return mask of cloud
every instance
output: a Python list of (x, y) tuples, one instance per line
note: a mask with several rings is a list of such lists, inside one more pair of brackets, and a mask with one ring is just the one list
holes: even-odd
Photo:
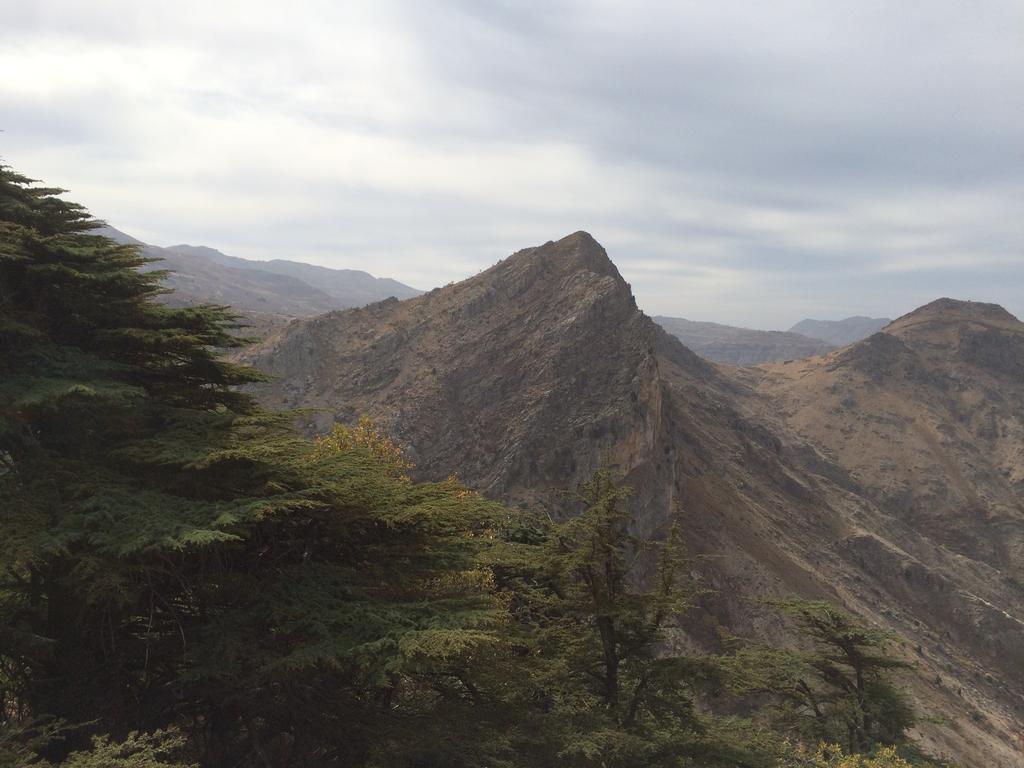
[(203, 242), (244, 257), (288, 257), (373, 271), (425, 287), (468, 276), (514, 250), (584, 228), (605, 244), (645, 310), (759, 327), (786, 327), (805, 315), (833, 317), (844, 312), (896, 315), (943, 293), (991, 299), (1024, 313), (1024, 226), (1015, 205), (1024, 192), (1024, 20), (1016, 0), (993, 0), (981, 7), (956, 0), (897, 5), (879, 2), (594, 2), (327, 2), (165, 3), (112, 0), (87, 7), (70, 0), (0, 1), (0, 71), (14, 74), (0, 79), (0, 156), (20, 170), (63, 187), (117, 226), (153, 243)]

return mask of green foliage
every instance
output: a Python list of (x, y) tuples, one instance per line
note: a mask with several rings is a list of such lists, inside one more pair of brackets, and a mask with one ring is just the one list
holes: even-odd
[(93, 736), (90, 749), (71, 753), (65, 760), (60, 763), (61, 768), (199, 768), (196, 763), (184, 763), (173, 760), (173, 754), (181, 751), (185, 745), (185, 739), (180, 735), (157, 730), (151, 734), (129, 733), (124, 740), (115, 742), (106, 736)]
[(329, 435), (316, 438), (316, 445), (319, 452), (329, 452), (360, 451), (378, 461), (382, 466), (390, 468), (399, 476), (404, 476), (413, 466), (403, 455), (399, 447), (384, 435), (368, 417), (362, 417), (355, 428), (350, 428), (342, 424), (335, 424)]
[(173, 730), (158, 730), (152, 733), (129, 732), (123, 740), (115, 741), (108, 736), (100, 735), (92, 737), (89, 748), (75, 751), (57, 764), (48, 760), (42, 755), (65, 735), (68, 729), (59, 723), (45, 721), (21, 727), (8, 726), (0, 729), (0, 768), (199, 768), (197, 764), (181, 762), (174, 758), (186, 748), (186, 737)]
[(420, 749), (420, 734), (464, 687), (457, 677), (460, 663), (496, 644), (499, 611), (488, 573), (476, 560), (499, 509), (453, 483), (416, 485), (400, 472), (402, 458), (366, 427), (318, 445), (294, 435), (288, 417), (261, 413), (237, 387), (260, 377), (220, 359), (222, 349), (238, 345), (231, 315), (217, 306), (173, 309), (158, 304), (160, 274), (138, 270), (144, 262), (135, 249), (91, 234), (94, 225), (84, 210), (3, 167), (0, 176), (0, 491), (5, 507), (0, 523), (0, 724), (11, 729), (46, 714), (78, 726), (51, 750), (88, 765), (89, 732), (113, 734), (91, 745), (97, 760), (156, 760), (141, 733), (180, 724), (192, 757), (207, 765), (367, 764)]
[[(515, 705), (519, 720), (532, 722), (528, 734), (517, 746), (522, 765), (613, 766), (753, 765), (758, 752), (748, 723), (715, 719), (699, 711), (694, 698), (708, 670), (706, 660), (665, 654), (669, 633), (677, 616), (687, 608), (696, 589), (684, 579), (681, 527), (677, 522), (661, 544), (641, 540), (629, 533), (629, 515), (623, 502), (630, 491), (616, 482), (609, 470), (603, 468), (579, 489), (579, 511), (562, 524), (517, 521), (505, 537), (521, 544), (517, 557), (507, 557), (494, 568), (499, 582), (508, 588), (519, 661), (515, 672), (524, 682)], [(640, 584), (638, 564), (658, 563), (650, 584)], [(524, 755), (538, 755), (532, 762)]]
[(782, 611), (795, 620), (798, 627), (813, 644), (813, 650), (803, 652), (761, 647), (743, 650), (734, 659), (739, 689), (768, 691), (778, 698), (774, 716), (780, 726), (795, 732), (809, 742), (841, 743), (851, 753), (867, 752), (879, 745), (892, 745), (904, 742), (906, 731), (914, 725), (916, 717), (912, 705), (892, 678), (892, 673), (911, 666), (890, 654), (891, 636), (826, 602), (818, 601), (786, 601), (778, 604)]
[(787, 750), (787, 754), (777, 764), (778, 768), (921, 768), (936, 767), (932, 762), (909, 761), (903, 757), (895, 747), (881, 747), (869, 755), (859, 754), (847, 754), (839, 744), (820, 742), (816, 747), (810, 748), (799, 744)]

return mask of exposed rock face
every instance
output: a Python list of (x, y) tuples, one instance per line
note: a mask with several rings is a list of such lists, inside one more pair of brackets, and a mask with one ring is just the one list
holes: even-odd
[(864, 339), (880, 330), (892, 321), (887, 318), (874, 318), (862, 316), (855, 316), (837, 321), (825, 321), (810, 319), (806, 319), (793, 326), (789, 331), (826, 342), (834, 346), (844, 346)]
[[(681, 514), (693, 550), (715, 556), (703, 569), (717, 595), (689, 630), (691, 641), (712, 648), (717, 636), (706, 628), (718, 620), (744, 635), (773, 639), (785, 631), (779, 619), (747, 598), (790, 594), (831, 599), (898, 633), (905, 641), (904, 652), (920, 665), (913, 692), (927, 710), (947, 716), (954, 726), (923, 725), (925, 744), (974, 765), (1018, 767), (1024, 759), (1019, 743), (1022, 667), (1024, 592), (1008, 572), (998, 571), (1005, 555), (979, 551), (967, 558), (946, 547), (947, 536), (925, 534), (908, 514), (858, 474), (864, 464), (842, 454), (843, 433), (824, 438), (805, 424), (830, 426), (833, 407), (855, 409), (862, 398), (905, 398), (909, 391), (882, 392), (882, 384), (897, 376), (911, 389), (939, 374), (931, 370), (933, 349), (921, 349), (911, 329), (813, 360), (757, 369), (727, 369), (705, 362), (637, 310), (628, 287), (599, 245), (584, 232), (520, 252), (472, 279), (402, 302), (393, 300), (293, 323), (243, 356), (276, 378), (257, 392), (268, 406), (322, 408), (309, 426), (316, 429), (370, 415), (406, 447), (422, 478), (442, 478), (455, 471), (469, 485), (511, 504), (545, 504), (557, 514), (566, 512), (561, 491), (586, 478), (606, 455), (636, 490), (630, 501), (638, 534), (661, 537), (676, 514)], [(994, 382), (1015, 364), (1004, 360), (997, 340), (965, 341), (962, 353), (984, 361), (986, 381)], [(813, 389), (818, 405), (806, 403), (796, 371), (805, 368), (838, 383), (837, 390)], [(883, 436), (897, 414), (865, 408)], [(1017, 430), (1000, 411), (989, 433)], [(1020, 467), (1001, 480), (1019, 490)], [(996, 327), (976, 320), (969, 331), (987, 333)], [(1019, 521), (1005, 517), (1008, 542)], [(861, 385), (848, 393), (841, 384), (848, 379)], [(975, 524), (960, 512), (966, 530)]]
[(831, 344), (792, 332), (754, 330), (706, 322), (697, 322), (678, 318), (654, 316), (655, 321), (689, 348), (705, 359), (725, 364), (742, 366), (804, 358), (827, 353), (835, 348)]

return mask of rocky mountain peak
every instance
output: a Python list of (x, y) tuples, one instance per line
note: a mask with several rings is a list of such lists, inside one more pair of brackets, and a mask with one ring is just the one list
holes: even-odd
[(551, 260), (561, 269), (567, 271), (588, 271), (600, 275), (610, 277), (621, 283), (625, 283), (617, 269), (605, 250), (590, 234), (584, 231), (577, 231), (557, 241), (547, 243), (534, 251), (537, 257)]
[(528, 292), (554, 293), (573, 292), (584, 284), (600, 287), (600, 293), (612, 292), (627, 295), (632, 304), (631, 288), (622, 277), (602, 246), (588, 232), (578, 231), (561, 239), (518, 251), (464, 284), (475, 288), (486, 285), (503, 290), (508, 296)]
[(963, 300), (944, 297), (931, 302), (920, 307), (894, 321), (885, 330), (890, 333), (896, 333), (905, 328), (923, 323), (963, 323), (978, 322), (992, 324), (1020, 323), (1016, 317), (998, 304)]
[(942, 298), (926, 305), (896, 320), (885, 329), (885, 333), (900, 339), (921, 355), (931, 369), (959, 379), (982, 374), (1016, 382), (1024, 375), (1024, 324), (1002, 307), (996, 304)]
[[(587, 477), (604, 455), (611, 454), (625, 473), (674, 453), (664, 445), (668, 415), (662, 407), (669, 376), (696, 386), (714, 375), (709, 366), (667, 335), (637, 308), (629, 288), (604, 250), (589, 234), (580, 231), (562, 239), (519, 251), (476, 276), (406, 301), (382, 302), (359, 309), (336, 312), (292, 324), (282, 333), (242, 355), (275, 378), (258, 392), (266, 404), (319, 408), (311, 428), (323, 430), (333, 421), (351, 422), (363, 414), (372, 417), (404, 446), (424, 479), (442, 478), (455, 471), (478, 489), (516, 503), (529, 503)], [(649, 485), (660, 496), (646, 522), (655, 526), (664, 520), (668, 482)]]

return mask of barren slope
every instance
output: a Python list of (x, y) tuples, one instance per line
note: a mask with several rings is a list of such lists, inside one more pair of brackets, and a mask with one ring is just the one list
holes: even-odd
[(904, 316), (866, 340), (828, 356), (785, 365), (766, 366), (757, 387), (781, 404), (787, 422), (826, 451), (853, 474), (888, 510), (953, 551), (992, 564), (1024, 582), (1024, 325), (999, 306), (942, 299)]

